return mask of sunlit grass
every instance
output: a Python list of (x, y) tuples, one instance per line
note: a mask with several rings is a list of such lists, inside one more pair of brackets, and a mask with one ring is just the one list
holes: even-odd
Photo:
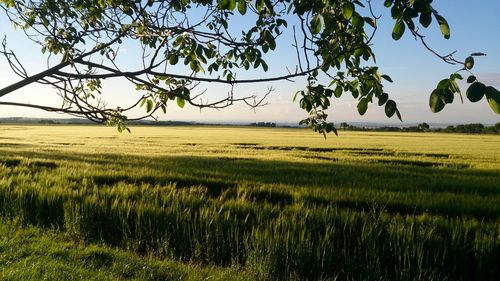
[(132, 134), (120, 134), (110, 128), (90, 126), (0, 126), (0, 212), (6, 218), (14, 218), (23, 224), (56, 229), (77, 240), (108, 245), (145, 255), (207, 266), (241, 268), (253, 278), (264, 279), (415, 280), (495, 280), (500, 274), (496, 261), (500, 260), (500, 136), (489, 136), (416, 133), (341, 132), (339, 137), (326, 138), (303, 129), (270, 129), (223, 127), (132, 127)]

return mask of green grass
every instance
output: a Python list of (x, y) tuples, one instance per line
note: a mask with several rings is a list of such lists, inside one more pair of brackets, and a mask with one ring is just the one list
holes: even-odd
[[(196, 279), (214, 270), (221, 279), (233, 275), (243, 278), (267, 280), (497, 280), (500, 275), (500, 167), (500, 137), (473, 135), (341, 132), (340, 137), (331, 136), (327, 140), (306, 130), (215, 127), (136, 127), (131, 134), (118, 134), (110, 128), (82, 126), (0, 126), (0, 214), (6, 219), (13, 219), (33, 232), (32, 226), (51, 230), (49, 234), (37, 229), (31, 243), (36, 246), (43, 235), (63, 235), (78, 247), (87, 248), (77, 243), (97, 243), (119, 255), (144, 255), (153, 263), (163, 260)], [(56, 261), (46, 256), (50, 268), (82, 266), (82, 272), (99, 271), (121, 273), (109, 263), (95, 270), (65, 258)], [(110, 279), (122, 279), (119, 275), (109, 274)], [(9, 262), (5, 270), (16, 270)]]
[(86, 244), (76, 241), (72, 236), (55, 231), (43, 231), (38, 228), (28, 227), (21, 228), (14, 222), (3, 221), (0, 225), (0, 280), (9, 280), (253, 280), (252, 276), (245, 272), (232, 268), (201, 267), (194, 264), (188, 264), (172, 261), (162, 261), (153, 257), (143, 256), (97, 244)]

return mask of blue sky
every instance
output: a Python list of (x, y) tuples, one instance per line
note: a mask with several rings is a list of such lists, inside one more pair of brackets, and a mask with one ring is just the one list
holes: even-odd
[[(432, 114), (428, 106), (428, 99), (432, 90), (439, 81), (457, 69), (457, 66), (446, 65), (427, 51), (408, 34), (396, 42), (392, 40), (391, 35), (393, 21), (381, 4), (376, 3), (375, 12), (383, 15), (373, 48), (381, 71), (390, 75), (395, 82), (385, 84), (386, 90), (397, 103), (405, 122), (458, 123), (468, 123), (472, 122), (493, 123), (500, 122), (500, 116), (493, 113), (485, 101), (473, 104), (465, 99), (464, 104), (456, 102), (437, 114)], [(500, 88), (500, 18), (497, 13), (500, 9), (500, 0), (443, 0), (434, 2), (434, 6), (448, 21), (451, 27), (451, 39), (444, 40), (435, 21), (430, 29), (424, 31), (431, 46), (442, 53), (457, 51), (456, 58), (463, 58), (473, 52), (487, 52), (487, 57), (478, 58), (474, 70), (480, 80), (490, 85)], [(163, 120), (224, 121), (254, 121), (297, 122), (307, 115), (292, 100), (294, 92), (304, 86), (303, 80), (297, 79), (295, 83), (287, 82), (237, 86), (236, 90), (239, 95), (264, 93), (269, 85), (276, 89), (268, 100), (269, 104), (254, 111), (243, 105), (238, 105), (222, 110), (204, 110), (200, 112), (197, 108), (188, 108), (180, 109), (173, 105), (168, 108), (167, 114), (157, 116)], [(32, 73), (43, 69), (46, 59), (40, 52), (39, 48), (28, 41), (22, 32), (12, 30), (4, 15), (0, 15), (1, 35), (6, 34), (10, 48), (17, 51), (22, 61)], [(394, 118), (388, 120), (380, 107), (372, 104), (364, 116), (359, 116), (356, 109), (357, 102), (350, 95), (346, 94), (339, 100), (333, 101), (330, 113), (331, 121), (337, 122), (344, 121), (400, 123)], [(46, 88), (39, 85), (32, 85), (16, 92), (0, 98), (1, 101), (19, 101), (45, 104), (55, 106), (59, 105), (59, 101), (50, 88)], [(277, 44), (284, 46), (268, 58), (269, 70), (271, 74), (287, 73), (286, 67), (293, 69), (296, 63), (290, 44), (290, 38), (284, 36)], [(132, 100), (136, 94), (133, 87), (127, 87), (118, 80), (105, 81), (105, 94), (111, 104), (126, 100)], [(23, 108), (0, 106), (0, 117), (20, 116), (33, 117), (62, 118), (67, 116)], [(4, 60), (0, 60), (0, 87), (4, 87), (17, 79), (10, 71)], [(224, 95), (229, 89), (220, 86), (206, 85), (207, 97)], [(133, 48), (121, 50), (127, 53), (127, 57), (134, 53)], [(466, 87), (464, 83), (461, 89), (465, 92)]]

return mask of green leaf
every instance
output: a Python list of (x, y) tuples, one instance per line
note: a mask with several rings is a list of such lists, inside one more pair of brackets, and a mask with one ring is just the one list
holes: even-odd
[(297, 91), (293, 97), (293, 102), (295, 102), (298, 95), (300, 92), (303, 96), (303, 92), (305, 91)]
[(453, 103), (454, 97), (453, 91), (452, 93), (451, 91), (447, 89), (448, 90), (443, 90), (442, 93), (442, 98), (443, 98), (445, 103), (448, 104), (449, 104)]
[(500, 114), (500, 91), (499, 91), (493, 87), (489, 86), (485, 88), (485, 92), (487, 99), (488, 103), (493, 111), (497, 114)]
[[(402, 10), (399, 5), (393, 5), (391, 9), (391, 14), (392, 18), (396, 20), (400, 20), (403, 15), (402, 14)], [(401, 0), (397, 0), (399, 1)]]
[(337, 86), (334, 92), (334, 95), (336, 98), (340, 98), (342, 96), (343, 92), (343, 90), (341, 86)]
[(372, 28), (376, 28), (376, 23), (374, 19), (369, 17), (364, 17), (364, 22), (367, 22)]
[(272, 36), (269, 40), (269, 46), (271, 50), (275, 50), (276, 48), (276, 43), (273, 37)]
[(247, 10), (247, 5), (245, 0), (238, 0), (238, 10), (241, 15), (245, 15)]
[(347, 2), (343, 4), (341, 8), (342, 10), (343, 15), (346, 20), (350, 20), (353, 14), (355, 8), (353, 3), (351, 2)]
[(445, 39), (449, 39), (450, 37), (450, 28), (446, 20), (441, 16), (437, 14), (435, 14), (435, 17), (438, 22), (442, 33)]
[(384, 2), (384, 6), (387, 7), (387, 8), (392, 6), (393, 2), (393, 0), (385, 0)]
[(429, 104), (431, 111), (434, 113), (440, 112), (445, 106), (445, 104), (440, 94), (440, 90), (439, 89), (435, 89), (430, 95)]
[(364, 115), (366, 113), (368, 106), (368, 99), (364, 98), (362, 98), (359, 102), (357, 106), (358, 111), (360, 115)]
[(482, 99), (485, 93), (486, 87), (483, 83), (477, 82), (475, 82), (471, 84), (467, 90), (466, 95), (468, 99), (472, 102), (477, 102)]
[(431, 24), (432, 20), (432, 16), (430, 12), (424, 12), (420, 14), (419, 20), (420, 24), (426, 28)]
[(463, 77), (458, 73), (454, 73), (450, 75), (450, 79), (453, 80), (457, 80), (455, 79), (462, 80), (463, 80)]
[[(332, 97), (334, 93), (333, 90), (332, 90), (328, 88), (326, 88), (324, 92), (326, 97), (330, 98)], [(327, 100), (328, 102), (328, 99)]]
[(148, 99), (146, 102), (146, 112), (148, 112), (148, 113), (152, 111), (153, 109), (154, 104), (152, 100)]
[(264, 53), (267, 53), (269, 50), (269, 45), (268, 44), (264, 44), (263, 46), (262, 44), (262, 49)]
[(228, 5), (227, 9), (233, 11), (235, 9), (236, 5), (236, 0), (225, 0), (229, 2)]
[(387, 117), (391, 118), (395, 113), (397, 109), (396, 103), (392, 100), (388, 100), (385, 106), (385, 113)]
[(278, 26), (283, 25), (286, 29), (288, 25), (287, 23), (288, 22), (283, 19), (277, 19), (276, 22)]
[(452, 92), (453, 93), (460, 93), (460, 89), (456, 81), (454, 80), (450, 80), (448, 90)]
[(389, 97), (387, 93), (383, 93), (379, 96), (378, 105), (380, 106), (384, 105), (387, 101)]
[(229, 4), (229, 1), (231, 0), (218, 0), (217, 3), (218, 5), (217, 6), (219, 10), (224, 10), (228, 8)]
[(197, 71), (198, 73), (198, 62), (194, 60), (190, 62), (189, 65), (192, 71), (196, 73)]
[(364, 18), (362, 17), (357, 13), (353, 13), (352, 18), (352, 25), (355, 27), (362, 28), (364, 24)]
[(257, 11), (261, 11), (263, 9), (265, 2), (264, 4), (264, 0), (256, 0), (255, 5)]
[(441, 90), (447, 89), (449, 88), (450, 80), (451, 79), (444, 79), (442, 80), (438, 83), (438, 84), (436, 89)]
[(393, 81), (391, 77), (387, 75), (383, 74), (385, 75), (382, 75), (380, 76), (389, 82), (393, 83)]
[(353, 98), (356, 98), (354, 99), (358, 98), (359, 94), (359, 92), (357, 88), (355, 88), (351, 90), (351, 95), (352, 93)]
[(470, 69), (469, 70), (473, 68), (474, 64), (474, 58), (471, 56), (470, 56), (466, 58), (465, 63), (464, 65), (466, 69)]
[(355, 4), (360, 6), (364, 8), (366, 6), (358, 0), (353, 0), (353, 4), (354, 2)]
[(260, 62), (261, 63), (259, 59), (257, 59), (254, 64), (254, 69), (256, 69), (260, 66)]
[(312, 34), (317, 34), (321, 31), (322, 25), (321, 20), (321, 16), (318, 14), (312, 18), (310, 25), (311, 23), (311, 30)]
[(403, 122), (402, 117), (398, 109), (396, 107), (396, 114), (398, 118), (402, 123), (402, 120)]
[(476, 81), (476, 77), (474, 75), (470, 75), (467, 79), (467, 83), (469, 83), (469, 84), (474, 82)]
[(266, 72), (268, 71), (268, 67), (267, 63), (263, 60), (260, 60), (260, 62), (262, 65), (263, 70)]
[(171, 55), (170, 53), (169, 62), (172, 66), (173, 65), (177, 64), (178, 60), (178, 55), (174, 53), (172, 53)]
[(185, 104), (185, 100), (179, 97), (177, 97), (176, 101), (178, 106), (181, 108), (184, 108)]
[(392, 32), (392, 38), (395, 40), (399, 40), (402, 36), (403, 35), (405, 30), (405, 26), (403, 22), (400, 20), (398, 20), (395, 25)]
[[(410, 0), (411, 5), (412, 3), (413, 9), (417, 12), (422, 12), (429, 8), (429, 4), (431, 4), (426, 1), (428, 0)], [(431, 0), (430, 2), (432, 2)]]

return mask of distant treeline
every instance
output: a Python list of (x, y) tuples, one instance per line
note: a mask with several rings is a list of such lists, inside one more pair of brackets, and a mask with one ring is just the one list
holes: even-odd
[[(429, 124), (425, 123), (421, 123), (416, 126), (402, 127), (391, 126), (371, 127), (357, 126), (342, 122), (338, 128), (338, 129), (346, 131), (370, 131), (393, 132), (432, 132), (455, 133), (478, 134), (500, 134), (500, 123), (490, 126), (486, 126), (482, 124), (478, 123), (455, 125), (456, 126), (451, 125), (444, 128), (431, 128)], [(67, 119), (56, 119), (54, 120), (48, 119), (26, 118), (20, 117), (14, 117), (10, 118), (0, 118), (0, 123), (9, 124), (46, 124), (50, 125), (55, 124), (73, 125), (86, 124), (96, 124), (86, 119), (73, 118)], [(140, 121), (134, 121), (127, 123), (130, 125), (153, 126), (228, 126), (235, 125), (233, 124), (203, 123), (180, 121), (164, 121), (142, 120)], [(256, 122), (252, 123), (242, 124), (238, 126), (271, 127), (279, 127), (292, 128), (297, 126), (290, 126), (278, 125), (273, 122)]]
[(255, 123), (251, 123), (250, 126), (263, 127), (276, 127), (276, 123), (270, 122), (257, 122)]
[[(57, 124), (62, 125), (80, 125), (84, 124), (89, 125), (96, 124), (91, 121), (87, 119), (80, 118), (58, 119), (44, 119), (32, 118), (14, 117), (9, 118), (0, 118), (0, 123), (9, 124), (42, 124), (53, 125)], [(182, 121), (167, 121), (145, 120), (141, 120), (137, 121), (132, 121), (127, 123), (130, 125), (159, 126), (172, 126), (209, 125), (218, 125), (216, 124), (208, 124), (192, 122)]]
[(495, 125), (491, 126), (486, 126), (482, 124), (478, 123), (464, 124), (453, 126), (451, 125), (444, 128), (432, 128), (426, 123), (421, 123), (416, 126), (404, 127), (386, 127), (370, 128), (353, 126), (344, 122), (340, 124), (340, 130), (361, 131), (380, 131), (403, 132), (434, 132), (455, 133), (478, 134), (500, 134), (500, 123), (496, 123)]

